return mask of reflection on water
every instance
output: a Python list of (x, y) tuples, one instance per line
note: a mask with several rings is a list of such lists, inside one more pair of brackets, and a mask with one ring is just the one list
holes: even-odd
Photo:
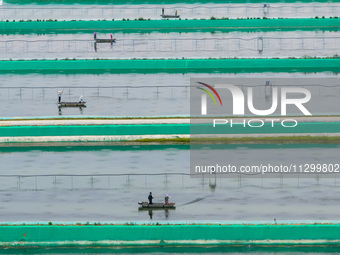
[(216, 188), (217, 175), (216, 174), (212, 175), (214, 176), (213, 178), (209, 178), (209, 187), (212, 192), (214, 192)]
[(146, 208), (142, 208), (144, 209), (139, 209), (139, 213), (141, 214), (143, 213), (148, 214), (150, 220), (154, 220), (153, 219), (154, 214), (156, 214), (158, 219), (159, 218), (163, 216), (161, 216), (163, 213), (164, 217), (164, 218), (166, 221), (169, 217), (171, 210), (176, 210), (174, 209), (166, 209), (158, 208), (160, 209), (154, 208), (155, 209)]
[[(79, 109), (79, 115), (83, 115), (84, 111), (85, 110), (83, 109), (87, 107), (68, 107), (71, 109)], [(64, 112), (65, 108), (58, 107), (58, 115), (61, 116), (63, 115), (63, 110)]]

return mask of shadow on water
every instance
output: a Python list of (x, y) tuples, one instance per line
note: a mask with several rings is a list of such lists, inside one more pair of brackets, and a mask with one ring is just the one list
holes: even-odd
[(189, 202), (179, 205), (178, 207), (187, 205), (196, 203), (201, 201), (208, 197), (212, 196), (211, 195), (207, 195), (209, 196), (201, 197), (197, 198)]

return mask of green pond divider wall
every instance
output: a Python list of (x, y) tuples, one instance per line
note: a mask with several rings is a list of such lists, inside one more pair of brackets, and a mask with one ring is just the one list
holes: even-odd
[(65, 74), (78, 73), (213, 73), (217, 72), (224, 73), (233, 73), (272, 72), (340, 72), (340, 58), (328, 59), (321, 59), (180, 59), (122, 60), (44, 60), (12, 61), (0, 61), (0, 74), (3, 73), (61, 73)]
[(190, 124), (154, 124), (152, 125), (96, 125), (62, 126), (24, 126), (4, 127), (0, 127), (0, 137), (4, 137), (37, 136), (75, 136), (94, 135), (98, 136), (113, 135), (157, 135), (180, 134), (189, 134), (190, 130)]
[[(82, 247), (80, 252), (79, 247), (48, 247), (48, 250), (44, 247), (25, 247), (25, 253), (30, 254), (86, 254), (163, 254), (228, 254), (232, 253), (237, 254), (274, 254), (278, 255), (289, 254), (308, 254), (313, 255), (328, 254), (326, 255), (334, 254), (338, 255), (338, 245), (326, 245), (292, 246), (268, 246), (264, 245), (260, 246), (238, 245), (232, 246), (214, 246), (210, 245), (208, 246), (161, 246), (157, 247), (153, 246), (148, 247), (142, 246), (119, 247), (119, 249), (112, 249), (112, 247)], [(15, 247), (8, 247), (5, 249), (0, 249), (0, 254), (23, 254), (22, 250)]]
[(79, 226), (75, 225), (38, 225), (0, 226), (0, 247), (9, 247), (13, 246), (18, 247), (64, 247), (85, 246), (89, 247), (122, 246), (178, 246), (183, 245), (187, 246), (194, 245), (247, 245), (251, 244), (264, 245), (315, 245), (340, 244), (340, 224), (303, 224), (281, 225), (236, 225), (213, 225), (215, 224), (199, 225), (182, 224), (174, 225), (133, 225), (104, 225), (100, 226), (88, 225)]
[[(92, 5), (93, 4), (112, 5), (125, 4), (125, 5), (142, 4), (198, 4), (217, 3), (215, 4), (234, 3), (256, 3), (263, 4), (264, 2), (261, 0), (182, 0), (184, 1), (176, 0), (127, 0), (128, 1), (120, 0), (62, 0), (4, 0), (5, 3), (21, 5), (22, 4), (41, 4), (39, 5), (48, 4), (88, 4)], [(306, 3), (314, 2), (327, 3), (333, 3), (340, 2), (337, 0), (328, 1), (324, 0), (316, 0), (312, 1), (304, 0), (270, 0), (265, 3), (293, 3), (299, 2)]]
[[(140, 125), (88, 125), (66, 126), (6, 126), (0, 127), (0, 137), (50, 136), (110, 136), (149, 135), (190, 135), (190, 124), (142, 124)], [(340, 133), (340, 122), (303, 122), (292, 128), (285, 128), (278, 124), (271, 128), (271, 123), (267, 123), (261, 128), (252, 128), (248, 126), (244, 127), (240, 125), (231, 128), (226, 125), (220, 125), (216, 127), (215, 133), (224, 134), (271, 134), (284, 133), (289, 134), (294, 133), (298, 134), (309, 133)], [(195, 128), (191, 127), (192, 134), (211, 134), (211, 123), (209, 128), (205, 129), (209, 124), (202, 124), (200, 125), (194, 125)]]
[[(133, 20), (127, 21), (43, 21), (4, 22), (0, 22), (0, 34), (23, 33), (23, 34), (30, 33), (91, 33), (91, 37), (94, 31), (110, 33), (123, 32), (125, 33), (130, 32), (134, 33), (139, 32), (149, 33), (152, 32), (206, 32), (227, 31), (249, 32), (285, 30), (289, 31), (294, 30), (306, 30), (311, 31), (316, 30), (338, 31), (340, 27), (340, 19), (336, 18), (328, 18), (322, 19), (240, 19), (218, 20), (151, 20), (137, 21)], [(119, 43), (119, 38), (115, 38), (118, 39), (117, 43)], [(99, 33), (98, 38), (101, 38)]]

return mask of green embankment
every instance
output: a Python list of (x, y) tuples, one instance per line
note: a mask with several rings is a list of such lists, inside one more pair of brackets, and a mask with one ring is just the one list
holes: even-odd
[(87, 247), (124, 246), (130, 245), (135, 246), (174, 246), (207, 245), (211, 244), (216, 245), (247, 245), (252, 244), (263, 245), (306, 245), (335, 244), (339, 245), (340, 241), (340, 225), (336, 224), (324, 224), (260, 225), (191, 225), (104, 225), (100, 226), (88, 225), (79, 226), (73, 225), (60, 226), (56, 225), (6, 226), (0, 226), (0, 246), (31, 247), (59, 247), (89, 246)]
[[(111, 5), (126, 4), (124, 5), (143, 4), (200, 4), (215, 3), (219, 4), (230, 3), (254, 3), (263, 4), (263, 0), (182, 0), (184, 1), (176, 0), (127, 0), (128, 1), (120, 0), (4, 0), (5, 3), (16, 4), (92, 4)], [(316, 0), (312, 1), (306, 0), (270, 0), (265, 3), (294, 3), (298, 2), (307, 3), (314, 2), (327, 3), (331, 2), (332, 3), (340, 2), (337, 0), (328, 1), (324, 0)]]
[(340, 72), (340, 59), (336, 58), (332, 59), (189, 59), (147, 60), (40, 60), (18, 61), (0, 61), (0, 73), (35, 73), (39, 72), (46, 73), (61, 73), (65, 74), (74, 73), (213, 73), (217, 72), (224, 73), (235, 73), (274, 72)]
[[(85, 136), (89, 135), (102, 136), (109, 136), (150, 135), (181, 135), (190, 134), (190, 124), (142, 124), (140, 125), (89, 125), (67, 126), (6, 126), (0, 127), (0, 137), (48, 136)], [(293, 128), (286, 128), (279, 125), (272, 127), (270, 123), (266, 123), (262, 128), (252, 128), (248, 126), (244, 127), (240, 125), (231, 128), (226, 125), (220, 125), (215, 128), (211, 128), (211, 124), (191, 125), (191, 130), (192, 134), (212, 134), (212, 132), (220, 134), (273, 134), (284, 133), (289, 134), (294, 133), (298, 134), (309, 133), (340, 133), (340, 122), (317, 122), (307, 123), (302, 122)]]
[[(78, 247), (70, 247), (66, 248), (62, 247), (50, 247), (46, 248), (42, 247), (30, 248), (25, 248), (25, 254), (53, 254), (51, 255), (60, 254), (79, 254), (81, 251), (81, 254), (216, 254), (273, 254), (280, 255), (293, 254), (328, 255), (333, 254), (338, 255), (339, 247), (336, 245), (328, 245), (292, 246), (284, 246), (280, 245), (276, 246), (268, 246), (264, 245), (256, 246), (243, 245), (225, 246), (216, 246), (211, 245), (207, 246), (181, 246), (177, 247), (173, 246), (161, 246), (157, 247), (153, 246), (149, 247), (142, 246), (120, 247), (117, 249), (112, 249), (112, 247), (84, 247), (80, 252)], [(24, 251), (15, 247), (9, 247), (5, 249), (0, 249), (0, 254), (17, 254), (22, 255)]]
[(0, 34), (23, 33), (21, 34), (41, 33), (45, 34), (50, 33), (92, 33), (96, 30), (98, 33), (105, 32), (116, 33), (118, 32), (131, 33), (142, 32), (146, 33), (155, 32), (213, 32), (222, 31), (226, 32), (231, 31), (251, 32), (285, 30), (289, 31), (296, 30), (306, 30), (311, 31), (315, 30), (338, 31), (340, 27), (340, 19), (336, 18), (327, 18), (323, 19), (246, 19), (214, 20), (151, 20), (137, 21), (133, 20), (127, 21), (46, 21), (0, 22)]
[(189, 124), (156, 124), (152, 125), (95, 125), (85, 126), (87, 125), (79, 126), (26, 126), (4, 127), (0, 127), (0, 137), (10, 137), (33, 136), (75, 136), (94, 135), (98, 136), (113, 135), (160, 135), (183, 134), (189, 134), (190, 130)]

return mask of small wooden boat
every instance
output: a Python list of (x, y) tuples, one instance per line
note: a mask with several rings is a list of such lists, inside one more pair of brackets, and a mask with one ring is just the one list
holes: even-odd
[(115, 40), (117, 39), (95, 39), (95, 42), (98, 43), (111, 43), (111, 44), (117, 41)]
[(62, 102), (58, 103), (58, 107), (86, 107), (86, 104), (85, 106), (86, 102), (84, 101), (82, 102)]
[(163, 18), (180, 18), (180, 15), (159, 15)]
[(150, 204), (147, 202), (138, 202), (139, 206), (140, 205), (142, 206), (139, 208), (159, 209), (173, 209), (177, 208), (175, 207), (175, 203), (168, 203), (168, 205), (166, 205), (163, 203), (156, 203)]

